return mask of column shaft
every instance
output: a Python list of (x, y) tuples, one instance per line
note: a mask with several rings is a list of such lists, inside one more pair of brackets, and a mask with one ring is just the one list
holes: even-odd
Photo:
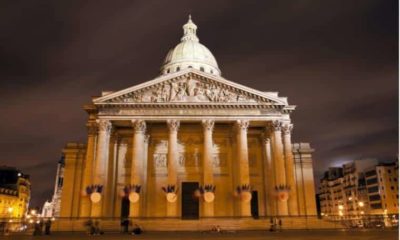
[[(82, 192), (85, 193), (86, 191), (86, 187), (91, 184), (93, 177), (93, 172), (95, 152), (95, 144), (97, 131), (97, 127), (96, 123), (88, 123), (87, 125), (88, 135), (87, 146), (85, 160), (84, 165), (84, 170), (82, 182)], [(88, 196), (85, 196), (81, 197), (81, 203), (79, 216), (82, 217), (88, 217), (90, 216), (91, 206), (91, 202)]]
[[(273, 148), (272, 148), (274, 160), (275, 172), (275, 176), (276, 186), (286, 186), (285, 168), (285, 164), (283, 152), (283, 147), (281, 133), (281, 125), (282, 125), (280, 121), (274, 121), (271, 125), (272, 129), (272, 133), (271, 137)], [(278, 210), (277, 215), (288, 215), (288, 206), (286, 201), (283, 201), (277, 200)]]
[[(238, 120), (236, 123), (237, 130), (238, 158), (239, 183), (239, 185), (250, 185), (249, 167), (248, 156), (248, 151), (247, 130), (249, 125), (249, 121), (245, 120)], [(250, 202), (242, 201), (240, 203), (241, 216), (251, 216), (251, 207)]]
[(266, 203), (267, 215), (273, 216), (276, 215), (276, 201), (274, 196), (275, 178), (274, 169), (271, 152), (271, 142), (269, 138), (265, 138), (264, 140), (265, 154), (265, 170), (266, 174), (265, 175), (265, 179)]
[[(109, 140), (111, 129), (111, 122), (107, 120), (97, 120), (98, 126), (98, 132), (96, 153), (95, 164), (93, 176), (93, 184), (102, 185), (105, 190), (105, 185), (107, 181), (107, 170), (108, 160), (109, 144)], [(102, 217), (103, 212), (104, 198), (104, 193), (101, 201), (97, 203), (92, 203), (91, 213), (91, 217)]]
[[(203, 120), (202, 122), (204, 135), (203, 164), (203, 186), (209, 184), (214, 184), (213, 173), (213, 145), (212, 134), (214, 126), (214, 121), (212, 120)], [(204, 201), (203, 204), (203, 215), (208, 217), (213, 216), (214, 216), (214, 202), (212, 202), (208, 203)]]
[[(142, 185), (143, 172), (144, 152), (144, 145), (146, 125), (145, 121), (141, 120), (132, 120), (133, 130), (133, 144), (132, 151), (131, 170), (131, 174), (130, 185)], [(140, 216), (140, 201), (136, 202), (137, 203), (130, 202), (130, 206), (129, 211), (130, 209), (129, 217), (136, 217)], [(143, 194), (139, 193), (140, 197), (143, 197)]]
[(293, 154), (292, 152), (291, 133), (293, 126), (292, 124), (288, 124), (283, 127), (283, 134), (284, 148), (286, 167), (286, 180), (287, 184), (290, 188), (288, 203), (289, 216), (290, 215), (297, 215), (299, 214), (298, 210), (297, 193), (297, 188), (295, 179), (294, 162)]
[[(175, 185), (175, 188), (177, 188), (177, 164), (179, 155), (178, 150), (178, 131), (180, 124), (181, 123), (177, 120), (168, 120), (167, 123), (169, 130), (168, 150), (167, 161), (168, 180), (167, 181), (169, 185)], [(167, 202), (167, 216), (170, 217), (177, 217), (178, 213), (178, 199), (176, 202), (170, 203), (172, 202)]]

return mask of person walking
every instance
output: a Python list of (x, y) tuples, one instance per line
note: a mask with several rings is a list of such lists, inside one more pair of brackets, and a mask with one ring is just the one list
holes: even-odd
[(50, 219), (47, 219), (46, 223), (45, 221), (45, 235), (50, 235), (51, 229), (51, 224), (52, 224)]

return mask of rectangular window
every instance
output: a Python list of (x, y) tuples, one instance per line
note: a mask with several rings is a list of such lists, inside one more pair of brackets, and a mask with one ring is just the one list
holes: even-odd
[(375, 203), (370, 205), (372, 209), (378, 209), (382, 208), (382, 207), (381, 203)]
[(380, 195), (376, 194), (378, 195), (373, 195), (369, 196), (369, 200), (371, 201), (375, 201), (380, 200)]
[(367, 185), (371, 185), (377, 183), (377, 178), (371, 178), (373, 179), (368, 179), (367, 181)]
[(372, 170), (365, 173), (366, 178), (367, 177), (373, 176), (376, 175), (376, 171), (374, 170)]
[(376, 186), (368, 188), (368, 193), (372, 193), (380, 191), (379, 190), (378, 186)]

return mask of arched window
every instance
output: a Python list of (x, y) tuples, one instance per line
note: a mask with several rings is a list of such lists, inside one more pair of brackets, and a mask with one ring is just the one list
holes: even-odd
[(212, 73), (210, 74), (213, 74), (213, 70), (209, 71)]
[(200, 71), (204, 72), (204, 67), (200, 67)]
[(178, 67), (177, 66), (176, 71), (180, 71), (180, 67)]
[(167, 69), (167, 73), (170, 73), (170, 69)]

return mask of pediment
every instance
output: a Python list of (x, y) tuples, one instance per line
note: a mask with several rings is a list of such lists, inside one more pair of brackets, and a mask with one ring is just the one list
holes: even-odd
[(144, 83), (94, 99), (93, 101), (95, 105), (136, 104), (191, 104), (233, 104), (238, 105), (242, 104), (261, 105), (270, 105), (287, 106), (286, 99), (269, 95), (267, 93), (255, 90), (222, 78), (201, 72), (194, 69), (178, 72), (179, 73), (165, 75)]

